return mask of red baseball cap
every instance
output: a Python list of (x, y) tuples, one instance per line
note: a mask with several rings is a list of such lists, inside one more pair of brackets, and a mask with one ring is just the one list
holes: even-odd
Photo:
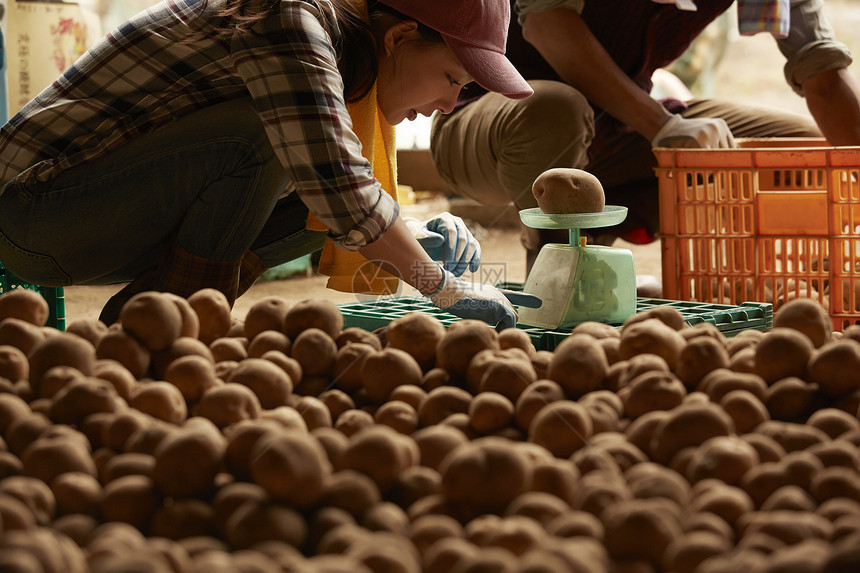
[(514, 99), (522, 99), (532, 94), (533, 90), (505, 56), (508, 26), (510, 22), (510, 0), (380, 0), (385, 4), (407, 16), (439, 32), (460, 63), (475, 81), (484, 88)]

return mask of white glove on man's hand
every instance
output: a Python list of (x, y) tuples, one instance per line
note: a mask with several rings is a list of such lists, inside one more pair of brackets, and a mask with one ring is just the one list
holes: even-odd
[(431, 258), (438, 261), (442, 262), (444, 269), (453, 273), (457, 276), (461, 276), (467, 268), (475, 273), (480, 265), (481, 255), (481, 248), (479, 243), (466, 226), (462, 219), (447, 212), (443, 212), (435, 217), (423, 222), (415, 218), (404, 217), (404, 221), (412, 233)]
[(519, 292), (498, 289), (491, 285), (471, 282), (455, 276), (447, 271), (443, 271), (443, 282), (439, 289), (428, 296), (437, 307), (461, 318), (468, 319), (478, 319), (496, 326), (497, 331), (516, 326), (518, 316), (513, 304), (533, 308), (541, 307), (542, 301), (533, 295)]
[(732, 148), (736, 146), (733, 136), (726, 122), (721, 118), (684, 118), (676, 113), (665, 123), (651, 141), (652, 147), (687, 148)]

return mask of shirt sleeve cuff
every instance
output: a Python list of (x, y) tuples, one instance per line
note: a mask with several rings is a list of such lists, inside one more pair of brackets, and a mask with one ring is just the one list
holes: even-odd
[(821, 40), (807, 45), (797, 52), (785, 65), (784, 72), (786, 80), (795, 92), (802, 96), (804, 95), (802, 87), (803, 82), (827, 70), (847, 68), (853, 62), (849, 49), (843, 44), (830, 40)]
[(400, 212), (400, 207), (393, 197), (380, 188), (379, 193), (379, 198), (371, 213), (367, 217), (345, 233), (340, 235), (329, 235), (336, 246), (347, 251), (356, 251), (380, 238), (395, 222)]

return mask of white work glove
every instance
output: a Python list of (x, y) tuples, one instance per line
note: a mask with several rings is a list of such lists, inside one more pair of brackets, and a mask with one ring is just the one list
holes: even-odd
[(721, 148), (736, 148), (734, 138), (725, 120), (718, 118), (684, 118), (676, 113), (665, 123), (651, 141), (652, 148), (662, 147), (675, 148), (704, 148), (708, 149)]
[(536, 308), (540, 307), (542, 303), (541, 299), (533, 295), (520, 292), (505, 290), (486, 284), (471, 282), (455, 276), (450, 272), (443, 270), (443, 281), (437, 291), (426, 296), (439, 308), (463, 319), (478, 319), (495, 326), (498, 331), (515, 326), (518, 318), (514, 305)]
[(431, 258), (442, 263), (444, 269), (460, 276), (468, 269), (475, 273), (480, 265), (481, 255), (481, 248), (479, 243), (466, 226), (462, 219), (447, 212), (423, 222), (413, 217), (404, 217), (404, 221), (414, 236)]

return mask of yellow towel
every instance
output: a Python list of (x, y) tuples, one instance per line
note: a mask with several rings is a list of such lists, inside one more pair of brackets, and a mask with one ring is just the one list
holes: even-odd
[[(377, 100), (377, 87), (375, 83), (370, 92), (360, 101), (347, 105), (354, 131), (362, 144), (362, 154), (370, 163), (374, 174), (384, 190), (397, 201), (397, 179), (395, 127), (387, 122), (378, 107)], [(373, 294), (394, 294), (399, 287), (399, 279), (379, 269), (358, 252), (352, 252), (337, 248), (330, 239), (326, 239), (322, 253), (319, 268), (320, 272), (329, 276), (327, 287), (337, 291)], [(328, 229), (311, 213), (306, 226), (310, 230), (324, 231)], [(356, 4), (361, 6), (365, 15), (367, 13), (366, 0), (360, 0)]]

